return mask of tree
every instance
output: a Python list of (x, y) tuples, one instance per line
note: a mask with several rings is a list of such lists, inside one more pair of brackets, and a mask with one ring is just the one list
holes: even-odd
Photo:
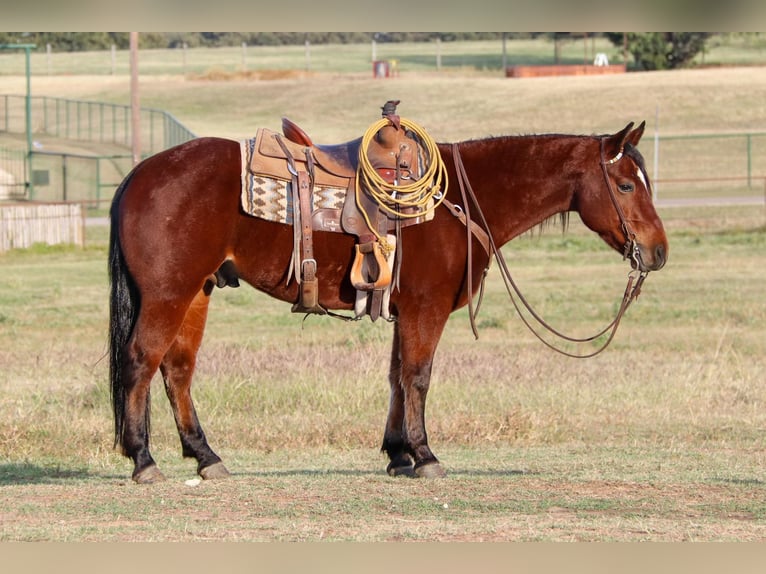
[(608, 33), (607, 36), (614, 45), (622, 47), (627, 43), (627, 49), (633, 56), (637, 68), (644, 70), (659, 70), (683, 68), (688, 66), (696, 55), (704, 49), (706, 40), (713, 34), (707, 33), (683, 32), (656, 32), (654, 33)]

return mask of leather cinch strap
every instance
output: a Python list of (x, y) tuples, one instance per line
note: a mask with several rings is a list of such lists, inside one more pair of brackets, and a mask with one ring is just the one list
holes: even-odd
[[(308, 173), (304, 171), (299, 171), (297, 177), (297, 185), (300, 214), (301, 245), (300, 254), (300, 309), (313, 310), (318, 307), (318, 281), (316, 277), (317, 264), (313, 254), (313, 236), (311, 215), (312, 211), (312, 196), (311, 183)], [(295, 222), (296, 228), (299, 222)]]
[[(313, 187), (311, 174), (304, 170), (297, 170), (294, 158), (280, 136), (276, 135), (276, 140), (285, 153), (292, 177), (291, 182), (293, 194), (293, 222), (295, 238), (295, 244), (293, 257), (297, 266), (296, 277), (299, 283), (299, 299), (292, 307), (292, 312), (303, 312), (321, 314), (328, 313), (318, 302), (318, 293), (317, 264), (313, 254), (313, 238), (312, 219), (313, 201), (312, 197)], [(313, 171), (313, 161), (310, 154), (310, 150), (306, 148), (307, 164), (309, 171)]]

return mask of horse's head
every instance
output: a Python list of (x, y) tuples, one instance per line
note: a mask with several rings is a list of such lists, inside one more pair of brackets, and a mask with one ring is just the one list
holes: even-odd
[(668, 243), (663, 225), (653, 205), (651, 186), (645, 167), (643, 158), (636, 147), (644, 131), (645, 121), (633, 130), (633, 122), (616, 134), (597, 138), (595, 154), (588, 154), (588, 164), (585, 168), (584, 185), (576, 191), (574, 204), (583, 222), (594, 231), (609, 245), (631, 259), (633, 267), (643, 271), (659, 270), (666, 263), (668, 255)]

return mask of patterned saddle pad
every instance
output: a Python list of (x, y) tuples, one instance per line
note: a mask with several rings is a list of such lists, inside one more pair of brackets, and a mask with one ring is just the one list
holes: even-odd
[[(242, 158), (241, 195), (241, 205), (245, 213), (265, 220), (293, 225), (293, 196), (291, 180), (274, 176), (254, 173), (249, 169), (256, 144), (256, 138), (240, 141)], [(345, 188), (315, 185), (313, 189), (313, 211), (320, 209), (342, 210), (347, 193)]]

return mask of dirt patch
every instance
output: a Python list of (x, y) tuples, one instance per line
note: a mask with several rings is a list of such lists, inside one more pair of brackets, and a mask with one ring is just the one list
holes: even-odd
[(187, 74), (187, 79), (197, 81), (246, 81), (250, 80), (267, 81), (291, 79), (298, 79), (318, 76), (310, 71), (292, 70), (250, 70), (230, 71), (219, 69), (211, 69), (201, 73), (193, 73)]
[(6, 540), (113, 540), (130, 541), (246, 540), (463, 541), (686, 541), (695, 540), (766, 541), (766, 528), (763, 485), (569, 480), (527, 474), (459, 475), (436, 481), (394, 479), (374, 471), (312, 472), (295, 468), (240, 473), (225, 481), (205, 482), (193, 487), (185, 484), (186, 473), (171, 468), (169, 482), (144, 488), (125, 480), (103, 477), (52, 484), (5, 486), (9, 502), (0, 513), (0, 538)]

